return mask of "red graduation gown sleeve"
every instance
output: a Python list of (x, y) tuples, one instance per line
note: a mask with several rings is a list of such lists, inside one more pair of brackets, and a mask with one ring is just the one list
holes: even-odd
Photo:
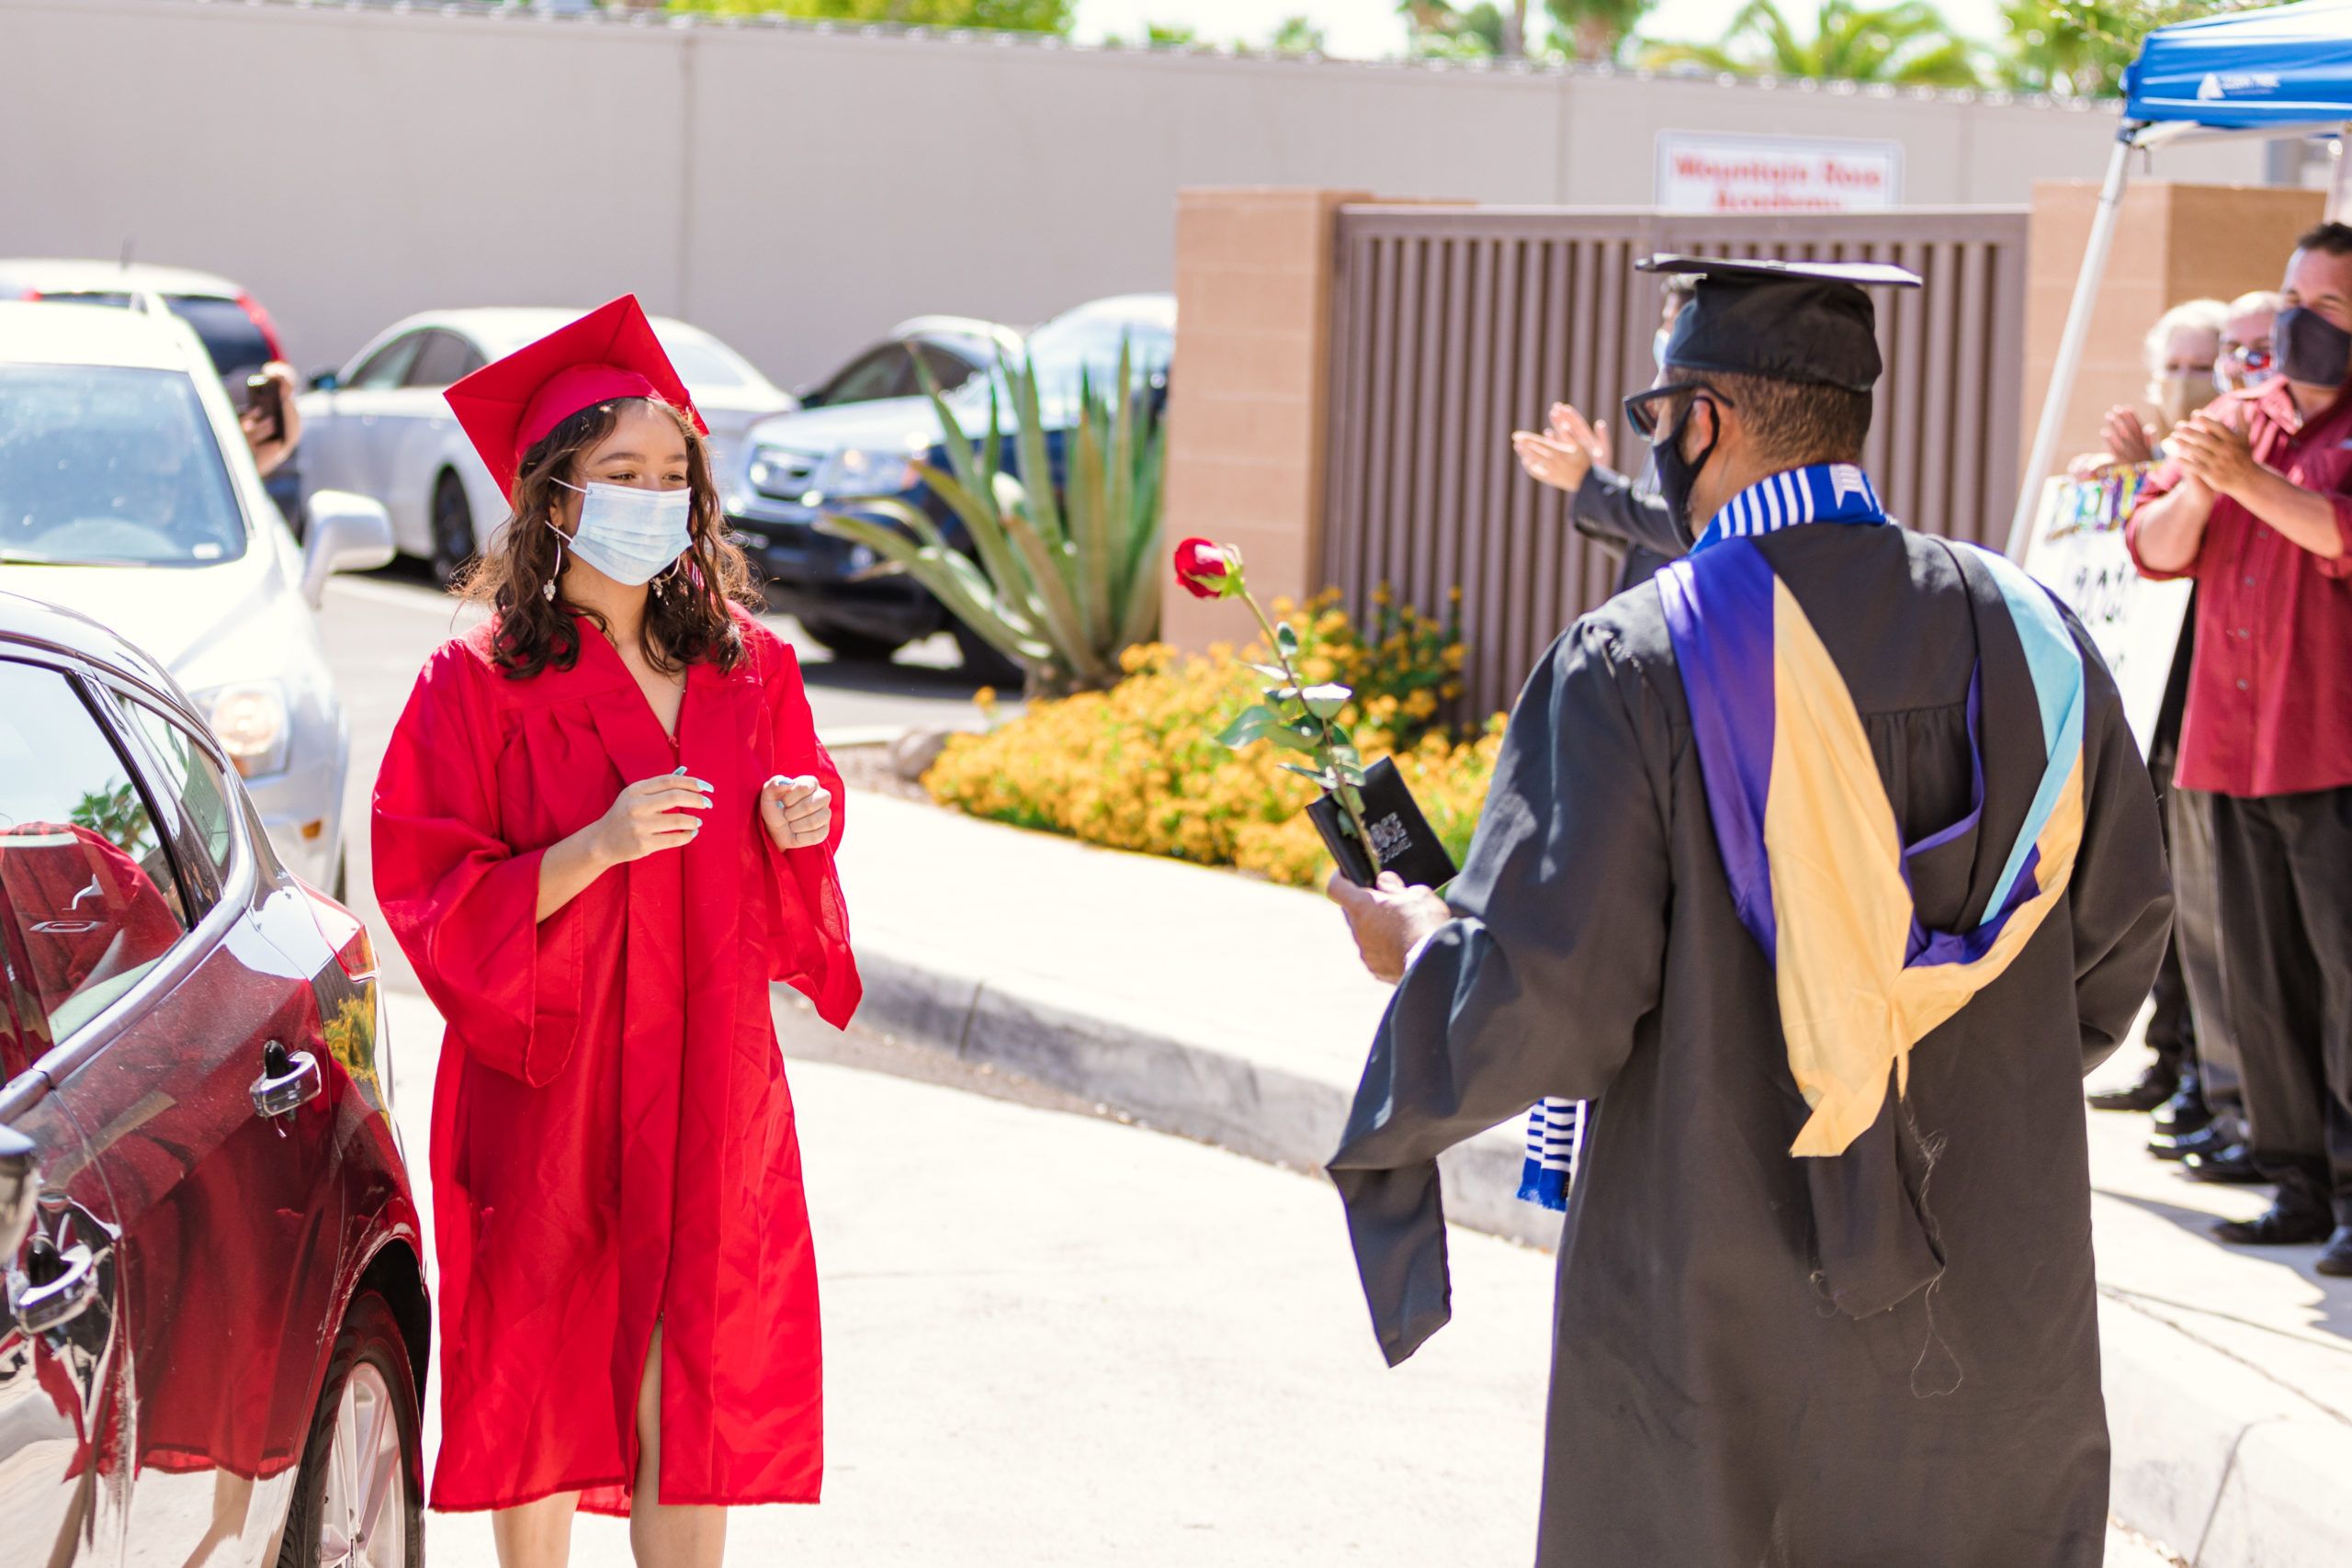
[(770, 920), (770, 979), (789, 984), (809, 998), (820, 1017), (837, 1028), (845, 1027), (862, 998), (862, 984), (852, 949), (846, 908), (834, 860), (845, 823), (845, 793), (840, 773), (818, 737), (794, 649), (760, 628), (749, 636), (762, 667), (764, 714), (774, 775), (815, 776), (832, 797), (832, 819), (824, 842), (786, 852), (766, 841), (774, 916)]
[(542, 848), (518, 852), (502, 839), (493, 780), (499, 741), (495, 712), (483, 682), (498, 679), (462, 642), (451, 642), (429, 660), (393, 732), (374, 794), (372, 840), (375, 885), (383, 913), (449, 1032), (474, 1059), (536, 1087), (551, 1082), (570, 1060), (577, 1030), (580, 984), (569, 921), (536, 919)]

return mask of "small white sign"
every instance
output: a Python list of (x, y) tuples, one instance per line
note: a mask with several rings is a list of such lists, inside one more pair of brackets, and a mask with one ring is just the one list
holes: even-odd
[(1822, 139), (1761, 137), (1722, 133), (1666, 130), (1657, 136), (1657, 206), (1663, 210), (1687, 212), (1874, 211), (1891, 209), (1899, 203), (1903, 150), (1898, 143)]
[(2047, 481), (2021, 565), (2072, 607), (2110, 668), (2131, 728), (2144, 755), (2150, 743), (2184, 626), (2191, 585), (2186, 581), (2150, 581), (2140, 576), (2125, 547), (2121, 525), (2137, 501), (2142, 470), (2125, 470), (2098, 480), (2077, 482), (2060, 477)]

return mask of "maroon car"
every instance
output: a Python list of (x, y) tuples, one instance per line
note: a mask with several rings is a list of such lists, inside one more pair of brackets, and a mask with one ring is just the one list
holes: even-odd
[(374, 951), (358, 919), (282, 868), (219, 746), (166, 672), (93, 621), (0, 593), (0, 1261), (6, 1265), (6, 1315), (0, 1318), (0, 1534), (6, 1562), (419, 1566), (422, 1560), (420, 1410), (430, 1324), (418, 1217), (391, 1113)]

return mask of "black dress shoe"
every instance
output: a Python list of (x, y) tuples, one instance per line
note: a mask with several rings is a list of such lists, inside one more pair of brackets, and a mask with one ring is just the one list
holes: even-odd
[(2212, 1152), (2186, 1154), (2180, 1162), (2184, 1174), (2193, 1180), (2215, 1184), (2260, 1185), (2266, 1179), (2254, 1163), (2246, 1145), (2240, 1142)]
[(2352, 1225), (2340, 1225), (2335, 1231), (2314, 1266), (2318, 1273), (2336, 1277), (2352, 1277)]
[(2211, 1122), (2214, 1114), (2205, 1100), (2199, 1074), (2190, 1068), (2180, 1075), (2180, 1087), (2175, 1094), (2154, 1109), (2152, 1118), (2153, 1132), (2157, 1135), (2177, 1138), (2196, 1133)]
[(2148, 1153), (2160, 1159), (2180, 1160), (2190, 1155), (2211, 1156), (2246, 1141), (2246, 1132), (2240, 1119), (2228, 1111), (2213, 1115), (2206, 1125), (2192, 1132), (2170, 1137), (2159, 1134), (2151, 1137), (2148, 1144)]
[(2249, 1221), (2220, 1223), (2214, 1226), (2214, 1234), (2223, 1241), (2238, 1245), (2274, 1246), (2307, 1244), (2329, 1239), (2335, 1229), (2331, 1213), (2324, 1206), (2311, 1205), (2307, 1201), (2282, 1199), (2263, 1213)]
[(2086, 1098), (2093, 1110), (2146, 1112), (2154, 1110), (2171, 1099), (2180, 1089), (2180, 1072), (2160, 1060), (2150, 1065), (2129, 1089), (2095, 1093)]

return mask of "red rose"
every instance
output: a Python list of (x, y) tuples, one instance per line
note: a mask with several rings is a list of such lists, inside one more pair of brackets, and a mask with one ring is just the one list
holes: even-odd
[(1184, 539), (1174, 551), (1174, 570), (1180, 584), (1197, 598), (1212, 600), (1229, 596), (1238, 590), (1238, 551), (1198, 537)]

